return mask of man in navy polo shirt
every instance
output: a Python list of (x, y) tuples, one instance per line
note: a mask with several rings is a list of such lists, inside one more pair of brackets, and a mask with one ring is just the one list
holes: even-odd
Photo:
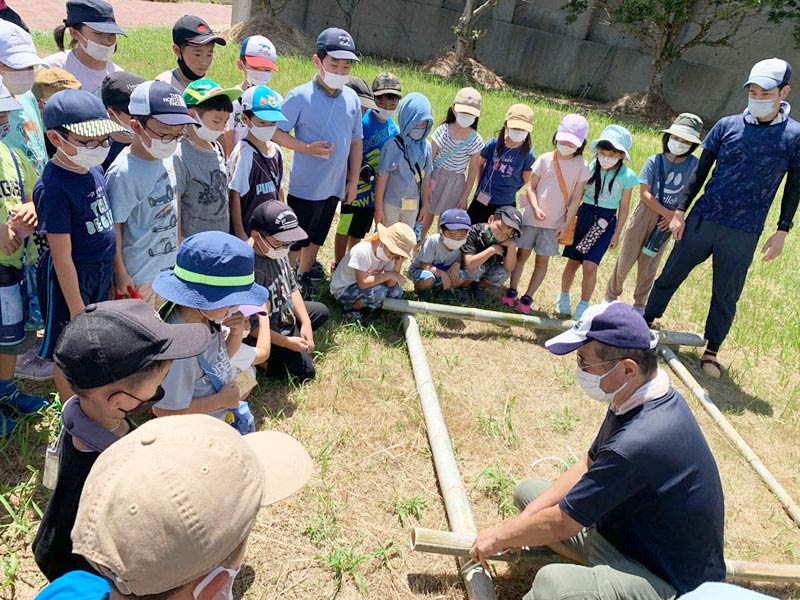
[[(701, 361), (704, 372), (711, 377), (721, 377), (721, 367), (715, 358), (733, 323), (739, 298), (770, 208), (782, 180), (787, 175), (776, 232), (768, 238), (762, 249), (763, 261), (773, 260), (782, 252), (786, 235), (792, 227), (800, 196), (800, 123), (789, 117), (790, 106), (786, 100), (790, 90), (791, 67), (785, 60), (774, 58), (757, 62), (744, 86), (748, 91), (748, 108), (741, 114), (725, 117), (716, 123), (703, 142), (703, 152), (684, 201), (677, 207), (670, 228), (677, 241), (661, 274), (654, 284), (645, 311), (645, 318), (649, 324), (663, 315), (673, 295), (696, 266), (712, 255), (712, 296), (705, 327), (706, 349)], [(714, 171), (704, 191), (688, 218), (684, 219), (686, 211), (700, 190), (715, 162)]]
[(525, 600), (602, 599), (670, 600), (708, 581), (723, 581), (726, 572), (723, 557), (724, 502), (717, 466), (701, 430), (682, 396), (671, 387), (667, 374), (657, 368), (656, 340), (641, 316), (629, 305), (616, 302), (589, 307), (574, 328), (546, 342), (546, 347), (556, 355), (577, 352), (576, 377), (585, 393), (595, 400), (609, 404), (607, 415), (588, 453), (553, 483), (539, 479), (524, 480), (514, 491), (514, 501), (522, 513), (496, 527), (480, 531), (470, 553), (473, 560), (486, 564), (486, 558), (507, 549), (545, 545), (580, 564), (552, 564), (540, 569)]

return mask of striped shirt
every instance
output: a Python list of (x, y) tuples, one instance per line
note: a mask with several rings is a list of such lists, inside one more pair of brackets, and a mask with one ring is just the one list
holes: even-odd
[(451, 137), (448, 124), (441, 124), (433, 133), (431, 139), (438, 146), (437, 157), (454, 152), (445, 161), (437, 165), (438, 168), (461, 173), (465, 171), (470, 160), (473, 155), (480, 153), (484, 146), (484, 142), (479, 134), (475, 135), (474, 139), (456, 152), (452, 151), (460, 146), (464, 140), (458, 140)]

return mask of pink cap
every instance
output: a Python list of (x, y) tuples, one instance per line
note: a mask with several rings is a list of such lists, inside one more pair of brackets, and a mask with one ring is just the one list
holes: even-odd
[(588, 132), (589, 125), (587, 120), (583, 116), (576, 114), (568, 114), (560, 121), (555, 137), (556, 141), (569, 142), (579, 147), (585, 142)]
[(255, 315), (259, 315), (266, 316), (267, 312), (260, 306), (252, 305), (240, 305), (239, 310), (246, 318)]

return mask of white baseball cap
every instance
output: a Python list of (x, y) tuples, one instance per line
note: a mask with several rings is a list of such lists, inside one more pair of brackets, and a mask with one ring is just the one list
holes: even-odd
[(752, 68), (748, 80), (745, 82), (744, 87), (753, 84), (757, 85), (765, 90), (770, 90), (780, 85), (788, 84), (791, 74), (791, 67), (787, 61), (777, 58), (772, 58), (758, 62)]
[(16, 25), (4, 20), (0, 20), (0, 62), (9, 67), (16, 69), (23, 69), (36, 66), (41, 65), (42, 61), (38, 55), (35, 46), (29, 33)]
[(277, 61), (277, 52), (273, 43), (266, 37), (259, 35), (254, 35), (246, 38), (241, 42), (240, 58), (246, 59), (247, 65), (256, 68), (267, 68), (278, 72)]

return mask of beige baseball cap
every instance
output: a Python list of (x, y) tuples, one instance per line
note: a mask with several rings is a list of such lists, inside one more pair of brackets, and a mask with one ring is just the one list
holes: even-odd
[(84, 485), (75, 524), (72, 530), (73, 551), (83, 556), (124, 594), (147, 595), (168, 591), (206, 575), (221, 564), (246, 538), (255, 523), (260, 508), (286, 498), (301, 489), (312, 473), (312, 460), (300, 443), (281, 432), (259, 432), (243, 436), (225, 422), (206, 415), (160, 417), (148, 422), (116, 442), (99, 456)]
[(379, 223), (377, 227), (378, 236), (381, 242), (387, 246), (392, 253), (399, 255), (405, 258), (410, 258), (416, 245), (416, 236), (412, 228), (405, 223), (399, 222), (387, 227)]
[(531, 108), (524, 104), (513, 104), (506, 113), (505, 122), (508, 128), (525, 130), (530, 133), (533, 127), (533, 112)]
[(456, 94), (453, 107), (455, 112), (461, 112), (472, 115), (476, 117), (480, 117), (481, 101), (481, 95), (475, 88), (467, 87), (459, 90)]

